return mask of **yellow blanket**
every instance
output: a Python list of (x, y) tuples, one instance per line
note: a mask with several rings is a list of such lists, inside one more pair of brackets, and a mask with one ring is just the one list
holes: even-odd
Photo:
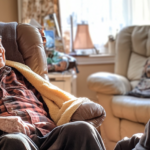
[(51, 117), (57, 125), (61, 125), (66, 123), (69, 122), (73, 114), (83, 102), (91, 101), (89, 99), (85, 98), (77, 98), (74, 96), (60, 89), (49, 82), (45, 80), (40, 76), (34, 72), (27, 66), (23, 64), (16, 62), (6, 60), (6, 65), (12, 67), (16, 68), (19, 72), (21, 72), (24, 77), (39, 91), (48, 107), (49, 108), (49, 112)]

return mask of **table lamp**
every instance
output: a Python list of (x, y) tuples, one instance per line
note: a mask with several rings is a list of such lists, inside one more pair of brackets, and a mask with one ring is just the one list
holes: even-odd
[(77, 26), (77, 30), (74, 42), (73, 43), (73, 49), (76, 50), (80, 49), (81, 50), (91, 49), (95, 49), (96, 53), (98, 53), (95, 47), (94, 46), (90, 36), (89, 29), (89, 28), (88, 24), (78, 24)]

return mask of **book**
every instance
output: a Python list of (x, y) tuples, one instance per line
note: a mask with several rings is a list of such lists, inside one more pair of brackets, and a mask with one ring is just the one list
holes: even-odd
[(29, 23), (31, 25), (37, 28), (40, 28), (41, 30), (42, 26), (33, 18), (32, 18)]

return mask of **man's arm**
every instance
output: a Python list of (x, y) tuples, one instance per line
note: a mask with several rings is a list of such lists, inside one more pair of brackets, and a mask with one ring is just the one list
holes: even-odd
[(35, 125), (29, 123), (25, 123), (28, 127), (30, 131), (30, 135), (35, 133), (36, 128)]
[(0, 130), (1, 130), (8, 133), (19, 132), (20, 132), (29, 136), (32, 131), (33, 133), (34, 127), (30, 124), (26, 123), (23, 121), (22, 120), (20, 117), (16, 116), (8, 116), (6, 117), (0, 117)]

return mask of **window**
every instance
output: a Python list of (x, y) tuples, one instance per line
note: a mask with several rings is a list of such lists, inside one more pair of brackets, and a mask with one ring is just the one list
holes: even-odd
[(108, 40), (108, 36), (111, 35), (115, 36), (120, 30), (126, 26), (132, 25), (149, 24), (150, 22), (150, 0), (118, 0), (59, 0), (60, 6), (61, 27), (63, 33), (68, 32), (70, 32), (70, 16), (74, 17), (73, 18), (73, 33), (75, 39), (76, 27), (77, 29), (77, 24), (86, 23), (89, 25), (89, 31), (94, 45), (98, 48), (105, 44)]

